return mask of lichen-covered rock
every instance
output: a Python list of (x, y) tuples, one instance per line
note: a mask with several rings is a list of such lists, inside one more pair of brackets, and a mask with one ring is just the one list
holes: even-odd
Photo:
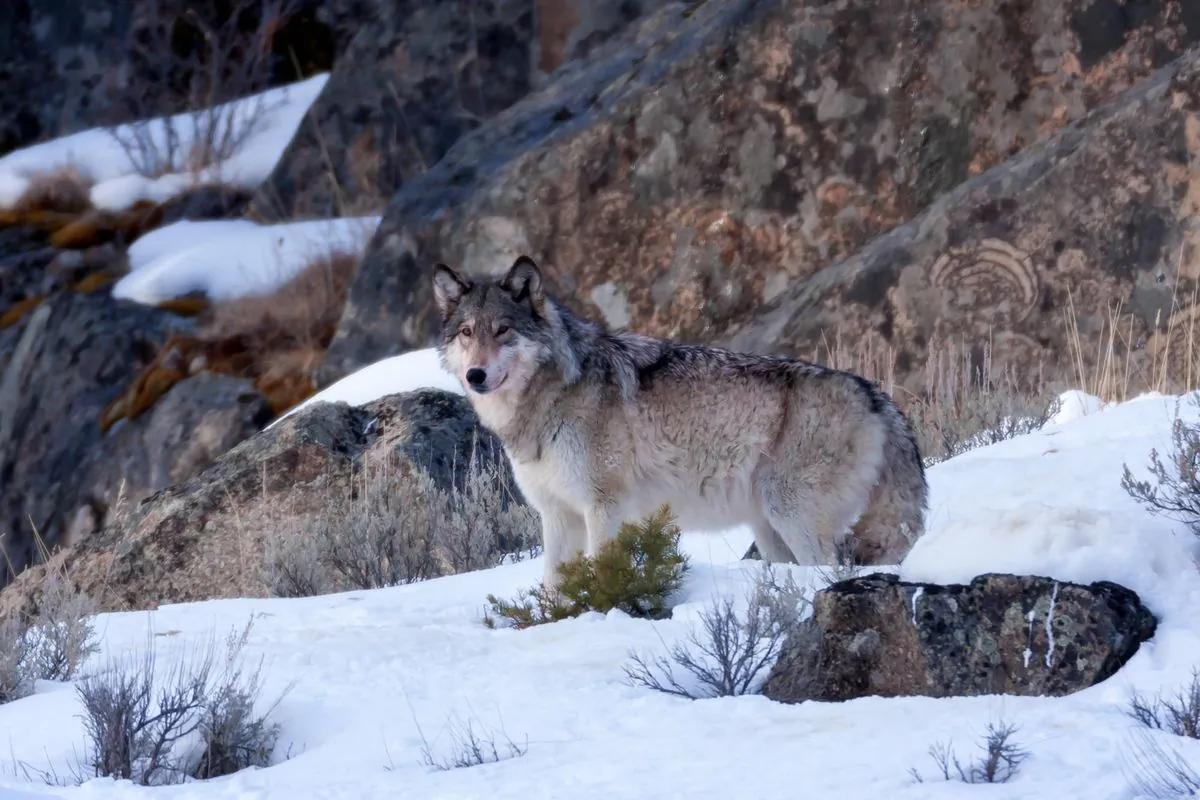
[(187, 322), (155, 309), (115, 299), (103, 292), (94, 294), (61, 293), (36, 306), (11, 327), (0, 330), (0, 527), (5, 533), (6, 569), (22, 569), (36, 555), (35, 528), (49, 548), (57, 547), (70, 516), (85, 500), (83, 466), (101, 446), (102, 435), (98, 421), (103, 408), (148, 364), (171, 332)]
[(1065, 130), (943, 196), (914, 220), (889, 232), (846, 260), (784, 291), (770, 308), (727, 334), (723, 342), (737, 348), (785, 353), (805, 353), (838, 328), (863, 346), (886, 340), (896, 352), (897, 368), (909, 389), (919, 392), (928, 351), (939, 341), (993, 342), (994, 365), (1071, 364), (1074, 332), (1086, 343), (1078, 356), (1089, 370), (1100, 349), (1093, 344), (1112, 336), (1118, 359), (1130, 349), (1131, 373), (1165, 361), (1181, 376), (1198, 307), (1193, 305), (1200, 264), (1200, 46)]
[(120, 511), (119, 503), (135, 504), (154, 493), (196, 475), (237, 444), (261, 430), (272, 415), (265, 397), (253, 388), (250, 380), (204, 371), (173, 385), (154, 405), (132, 420), (123, 420), (95, 445), (82, 454), (76, 469), (62, 479), (78, 506), (70, 517), (60, 544), (69, 548), (105, 526), (111, 513)]
[[(804, 2), (797, 0), (708, 0), (671, 3), (645, 16), (586, 60), (561, 66), (548, 85), (461, 139), (439, 164), (404, 185), (392, 202), (365, 258), (321, 377), (322, 384), (392, 353), (430, 344), (436, 324), (427, 270), (439, 259), (481, 272), (506, 268), (518, 251), (537, 258), (560, 294), (575, 297), (581, 310), (648, 333), (694, 340), (716, 340), (778, 298), (840, 260), (918, 213), (939, 197), (1093, 110), (1200, 40), (1200, 22), (1194, 4), (1168, 0), (1129, 7), (1104, 0), (1065, 0), (1059, 3), (943, 0)], [(1029, 249), (1000, 242), (981, 262), (1020, 265)], [(944, 275), (975, 274), (970, 257), (951, 254)], [(1041, 301), (1023, 286), (1005, 313), (1018, 314)], [(973, 295), (965, 291), (921, 312), (935, 317), (948, 305), (972, 305)], [(1111, 219), (1113, 229), (1139, 225), (1136, 219)], [(1002, 224), (1010, 209), (996, 206), (990, 216)], [(1005, 348), (1002, 316), (997, 319), (998, 349)], [(860, 289), (864, 303), (875, 298), (869, 285)], [(892, 326), (918, 324), (897, 317)]]
[[(354, 469), (385, 458), (398, 469), (424, 469), (440, 489), (461, 488), (472, 470), (495, 467), (504, 502), (523, 503), (497, 438), (481, 426), (465, 397), (436, 390), (422, 390), (383, 398), (360, 407), (319, 402), (288, 416), (222, 454), (209, 468), (144, 500), (100, 531), (54, 556), (48, 568), (59, 569), (107, 610), (147, 609), (162, 603), (267, 594), (262, 567), (266, 533), (279, 524), (301, 529), (303, 520), (322, 513), (336, 491), (346, 495)], [(37, 603), (43, 566), (25, 571), (0, 594), (0, 610)]]
[(764, 695), (778, 701), (843, 700), (867, 696), (969, 696), (996, 694), (1064, 696), (1111, 677), (1156, 632), (1157, 620), (1132, 591), (1109, 581), (1083, 585), (1042, 577), (995, 574), (979, 576), (966, 586), (905, 583), (894, 575), (876, 574), (837, 583), (815, 594), (812, 617), (790, 638), (764, 685)]

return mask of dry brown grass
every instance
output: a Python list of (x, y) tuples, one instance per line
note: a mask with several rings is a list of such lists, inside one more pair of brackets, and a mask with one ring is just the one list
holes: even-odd
[(34, 212), (59, 212), (69, 214), (81, 213), (91, 208), (90, 191), (95, 182), (91, 175), (84, 169), (74, 164), (69, 164), (50, 171), (29, 176), (30, 184), (20, 199), (9, 212), (19, 215)]
[(316, 388), (314, 377), (340, 319), (360, 257), (354, 253), (338, 251), (317, 258), (271, 296), (250, 297), (214, 304), (188, 297), (173, 301), (172, 307), (198, 318), (196, 334), (172, 336), (149, 367), (103, 412), (100, 423), (104, 431), (121, 419), (133, 419), (149, 408), (175, 384), (203, 370), (252, 379), (274, 413), (279, 415), (312, 395)]
[(1089, 337), (1081, 333), (1073, 297), (1068, 295), (1068, 306), (1064, 313), (1064, 323), (1067, 327), (1074, 386), (1109, 402), (1121, 402), (1146, 392), (1178, 394), (1194, 390), (1200, 377), (1200, 331), (1197, 327), (1197, 318), (1200, 314), (1200, 282), (1184, 294), (1189, 302), (1181, 302), (1177, 289), (1172, 298), (1172, 308), (1180, 310), (1164, 321), (1159, 314), (1155, 321), (1155, 332), (1147, 339), (1141, 340), (1134, 334), (1133, 314), (1124, 313), (1120, 300), (1110, 304), (1099, 332)]
[(913, 424), (920, 450), (927, 463), (938, 462), (971, 449), (1038, 429), (1056, 409), (1055, 397), (1070, 384), (1048, 380), (1039, 364), (1021, 376), (1013, 366), (994, 364), (991, 344), (973, 345), (964, 341), (938, 341), (931, 345), (918, 383), (924, 388), (918, 393), (908, 390), (897, 379), (897, 355), (893, 348), (873, 341), (849, 343), (838, 333), (810, 358), (835, 368), (852, 371), (876, 383), (893, 398)]

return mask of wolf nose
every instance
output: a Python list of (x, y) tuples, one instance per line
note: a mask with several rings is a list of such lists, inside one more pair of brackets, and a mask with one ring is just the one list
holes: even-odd
[(482, 386), (486, 380), (486, 372), (480, 368), (471, 368), (466, 373), (466, 379), (471, 386), (476, 388)]

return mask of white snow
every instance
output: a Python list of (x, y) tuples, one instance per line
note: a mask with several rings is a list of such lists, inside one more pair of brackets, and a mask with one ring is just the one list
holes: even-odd
[[(326, 72), (304, 80), (207, 109), (118, 126), (115, 131), (95, 128), (17, 150), (0, 158), (0, 209), (12, 207), (22, 196), (33, 178), (73, 166), (94, 180), (90, 199), (95, 207), (114, 211), (127, 208), (141, 199), (162, 202), (192, 186), (217, 183), (253, 189), (270, 174), (329, 77)], [(221, 160), (193, 171), (186, 162), (192, 156), (197, 120), (205, 121), (198, 127), (242, 131), (232, 152), (218, 154)], [(153, 143), (157, 153), (172, 153), (173, 159), (162, 176), (144, 177), (120, 142), (132, 142), (135, 135)], [(167, 150), (168, 133), (174, 131), (178, 137), (178, 146)]]
[[(62, 771), (83, 753), (84, 739), (77, 698), (70, 686), (46, 683), (31, 697), (0, 707), (0, 785), (38, 797), (247, 799), (506, 798), (738, 798), (742, 797), (879, 798), (1133, 799), (1121, 763), (1137, 725), (1123, 713), (1129, 690), (1175, 692), (1200, 662), (1200, 586), (1196, 540), (1181, 524), (1145, 511), (1119, 487), (1123, 463), (1145, 476), (1148, 450), (1168, 444), (1175, 398), (1155, 397), (1114, 405), (931, 467), (930, 528), (898, 570), (907, 579), (958, 583), (992, 570), (1034, 573), (1062, 581), (1112, 580), (1136, 590), (1161, 620), (1156, 635), (1110, 680), (1067, 697), (867, 698), (841, 703), (777, 704), (757, 696), (691, 702), (627, 685), (622, 669), (631, 650), (658, 654), (685, 634), (701, 606), (716, 593), (741, 593), (761, 564), (739, 560), (751, 537), (745, 530), (683, 537), (694, 562), (672, 620), (652, 622), (599, 613), (523, 631), (487, 628), (479, 622), (487, 593), (509, 596), (541, 579), (540, 559), (393, 589), (295, 600), (221, 600), (99, 617), (106, 654), (141, 647), (149, 625), (164, 656), (215, 631), (220, 635), (257, 615), (245, 657), (267, 657), (267, 699), (295, 682), (275, 713), (283, 731), (273, 766), (203, 783), (148, 790), (103, 778), (78, 787), (46, 787), (22, 778), (12, 764)], [(972, 756), (986, 724), (1002, 717), (1019, 726), (1016, 741), (1032, 754), (1012, 782), (990, 787), (941, 782), (927, 751), (932, 743), (951, 741), (960, 757)], [(446, 721), (454, 715), (528, 744), (527, 755), (483, 766), (439, 772), (420, 764), (423, 736), (437, 755), (451, 754)], [(380, 362), (326, 390), (327, 396), (360, 403), (401, 387), (442, 381), (427, 349)], [(1200, 769), (1200, 742), (1154, 732), (1155, 739)], [(814, 580), (811, 570), (795, 567), (799, 580)], [(1194, 419), (1196, 408), (1185, 401), (1179, 410)], [(926, 780), (917, 784), (908, 772), (914, 766)]]
[(128, 250), (130, 272), (113, 286), (112, 295), (146, 304), (155, 304), (193, 292), (201, 292), (214, 302), (256, 295), (269, 295), (310, 264), (339, 251), (361, 257), (380, 220), (380, 216), (317, 220), (261, 225), (245, 220), (182, 221), (151, 231), (134, 242)]
[(425, 388), (433, 388), (463, 394), (462, 384), (442, 367), (435, 348), (426, 348), (383, 359), (346, 376), (289, 410), (272, 424), (314, 403), (323, 402), (344, 402), (352, 406), (361, 406), (385, 396)]

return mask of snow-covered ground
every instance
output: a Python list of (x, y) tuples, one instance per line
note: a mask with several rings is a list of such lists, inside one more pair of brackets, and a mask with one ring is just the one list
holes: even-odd
[[(0, 158), (0, 210), (16, 204), (39, 176), (73, 167), (94, 182), (89, 194), (94, 207), (110, 210), (123, 210), (140, 200), (162, 202), (196, 185), (215, 184), (255, 188), (270, 174), (329, 77), (326, 72), (307, 79), (207, 109), (119, 126), (114, 130), (95, 128), (17, 150)], [(194, 170), (187, 162), (193, 157), (196, 134), (212, 130), (222, 139), (226, 130), (237, 131), (236, 147), (216, 154), (219, 160)], [(139, 153), (170, 154), (173, 163), (163, 165), (165, 173), (154, 176), (140, 174), (137, 160), (146, 161), (144, 155), (131, 158), (126, 145), (136, 141), (149, 143), (149, 148), (132, 148)], [(173, 147), (168, 145), (168, 134), (178, 137)]]
[(201, 292), (214, 303), (252, 295), (269, 295), (309, 265), (338, 252), (361, 257), (382, 218), (375, 216), (306, 221), (264, 225), (245, 220), (182, 221), (151, 231), (134, 242), (128, 250), (130, 272), (112, 288), (113, 296), (153, 305), (192, 292)]
[[(1162, 621), (1157, 633), (1113, 679), (1065, 698), (866, 698), (843, 703), (782, 705), (757, 696), (691, 701), (628, 686), (621, 670), (631, 650), (656, 653), (683, 635), (710, 596), (743, 590), (761, 565), (739, 560), (751, 538), (746, 530), (683, 537), (694, 563), (672, 620), (653, 622), (597, 614), (522, 631), (486, 628), (480, 621), (488, 592), (510, 597), (542, 575), (538, 560), (391, 589), (296, 600), (222, 600), (100, 617), (105, 652), (88, 665), (97, 668), (105, 656), (142, 647), (151, 628), (163, 656), (213, 633), (221, 635), (256, 615), (245, 657), (267, 656), (268, 698), (295, 683), (275, 713), (283, 729), (274, 766), (204, 783), (145, 790), (103, 778), (72, 788), (39, 786), (14, 776), (12, 762), (61, 771), (84, 752), (77, 697), (70, 686), (42, 684), (34, 696), (0, 707), (0, 784), (40, 798), (354, 798), (513, 798), (864, 798), (1134, 798), (1120, 767), (1135, 724), (1122, 713), (1130, 689), (1175, 691), (1200, 661), (1200, 587), (1196, 542), (1182, 525), (1146, 512), (1119, 488), (1123, 462), (1143, 475), (1149, 449), (1167, 445), (1175, 399), (1153, 396), (1069, 417), (1038, 432), (968, 453), (929, 470), (932, 492), (929, 530), (899, 569), (904, 578), (961, 582), (986, 571), (1016, 571), (1079, 581), (1113, 579), (1137, 591)], [(974, 786), (938, 780), (927, 749), (950, 739), (961, 758), (971, 756), (986, 724), (1001, 717), (1019, 726), (1018, 742), (1032, 754), (1014, 780), (1004, 785)], [(423, 736), (439, 757), (452, 754), (446, 723), (455, 715), (528, 746), (524, 757), (440, 773), (421, 764)], [(380, 363), (326, 391), (326, 396), (361, 404), (398, 387), (445, 381), (426, 350)], [(1200, 768), (1200, 742), (1155, 735)], [(814, 581), (811, 571), (796, 567), (798, 580)], [(917, 784), (908, 772), (914, 766), (926, 780)], [(1195, 407), (1184, 402), (1181, 412), (1195, 419)]]

